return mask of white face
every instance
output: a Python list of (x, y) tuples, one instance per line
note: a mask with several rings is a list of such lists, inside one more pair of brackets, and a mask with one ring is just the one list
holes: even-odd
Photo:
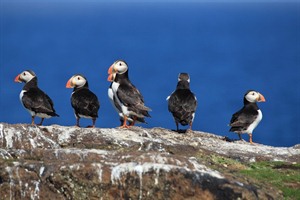
[(21, 80), (27, 83), (28, 82), (33, 78), (36, 76), (34, 76), (30, 73), (27, 71), (25, 71), (21, 73), (20, 76), (20, 80)]
[(86, 83), (86, 79), (83, 77), (79, 75), (74, 75), (76, 76), (73, 76), (71, 81), (73, 86), (81, 87), (85, 85)]
[(259, 93), (255, 91), (250, 91), (250, 93), (249, 91), (245, 97), (247, 100), (248, 101), (252, 103), (257, 102), (260, 96), (260, 93)]
[(114, 69), (118, 74), (122, 74), (126, 72), (128, 69), (128, 67), (126, 63), (122, 61), (116, 61), (116, 63), (114, 65)]

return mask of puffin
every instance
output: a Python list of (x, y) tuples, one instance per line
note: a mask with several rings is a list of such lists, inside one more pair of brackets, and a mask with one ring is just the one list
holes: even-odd
[[(149, 113), (152, 110), (144, 105), (144, 99), (142, 95), (138, 89), (133, 85), (129, 79), (128, 71), (128, 67), (127, 63), (123, 60), (117, 60), (109, 67), (108, 72), (109, 75), (107, 79), (111, 84), (108, 90), (108, 95), (111, 102), (113, 106), (118, 113), (120, 117), (121, 124), (120, 128), (129, 128), (135, 125), (136, 122), (146, 123), (144, 117), (151, 117)], [(127, 126), (127, 121), (131, 123)]]
[(189, 129), (187, 130), (191, 131), (194, 118), (195, 118), (195, 114), (197, 106), (197, 99), (193, 92), (190, 89), (190, 77), (188, 73), (180, 73), (178, 77), (178, 81), (176, 89), (171, 95), (167, 97), (168, 105), (168, 110), (172, 113), (176, 126), (176, 131), (179, 132), (181, 131), (178, 128), (179, 123), (183, 126), (189, 125)]
[(234, 132), (238, 134), (240, 140), (242, 140), (241, 134), (246, 133), (249, 135), (249, 143), (254, 144), (252, 140), (252, 135), (253, 131), (261, 121), (263, 116), (261, 111), (257, 105), (257, 102), (264, 102), (266, 101), (264, 96), (258, 92), (254, 90), (248, 90), (245, 94), (243, 99), (244, 105), (241, 109), (232, 115), (229, 126), (231, 127), (229, 131)]
[[(115, 96), (112, 89), (112, 84), (114, 83), (111, 83), (109, 88), (108, 91), (108, 96), (111, 103), (114, 108), (119, 115), (121, 124), (120, 126), (122, 126), (124, 122), (124, 116), (122, 112), (122, 110), (120, 106), (117, 102), (115, 98)], [(130, 123), (129, 126), (133, 126), (135, 122), (140, 123), (145, 123), (147, 124), (146, 120), (144, 119), (146, 118), (140, 117), (136, 117), (136, 121), (133, 120), (134, 116), (130, 115), (127, 119)]]
[(75, 116), (76, 118), (76, 126), (80, 128), (80, 126), (79, 122), (80, 118), (88, 118), (92, 119), (92, 125), (87, 127), (90, 128), (94, 128), (95, 126), (96, 120), (98, 117), (98, 111), (100, 107), (100, 105), (99, 101), (97, 97), (94, 93), (89, 90), (88, 81), (83, 75), (77, 74), (75, 75), (74, 75), (68, 80), (66, 84), (66, 88), (74, 88), (71, 97), (71, 106), (73, 107)]
[(25, 109), (29, 112), (32, 117), (31, 125), (35, 124), (34, 120), (36, 116), (40, 117), (41, 119), (40, 123), (36, 125), (42, 125), (43, 122), (45, 118), (58, 117), (59, 117), (54, 108), (54, 106), (53, 102), (49, 96), (38, 87), (38, 82), (36, 74), (31, 70), (26, 70), (16, 76), (14, 81), (19, 83), (23, 83), (24, 82), (25, 84), (19, 96), (21, 102)]

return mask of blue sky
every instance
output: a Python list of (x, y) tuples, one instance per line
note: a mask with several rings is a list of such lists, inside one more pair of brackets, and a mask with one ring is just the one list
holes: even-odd
[[(191, 77), (191, 88), (197, 96), (199, 103), (194, 125), (195, 129), (233, 137), (237, 135), (228, 132), (228, 124), (232, 114), (242, 106), (242, 97), (247, 89), (256, 89), (266, 96), (267, 102), (259, 105), (263, 111), (264, 117), (254, 134), (254, 139), (261, 143), (279, 145), (291, 145), (299, 142), (299, 72), (299, 4), (273, 3), (206, 3), (200, 2), (175, 4), (166, 2), (128, 3), (88, 1), (88, 3), (69, 1), (1, 1), (1, 57), (0, 76), (1, 110), (0, 121), (12, 123), (30, 123), (30, 117), (20, 104), (18, 96), (22, 86), (13, 82), (14, 77), (24, 70), (30, 68), (38, 75), (40, 87), (50, 95), (61, 118), (45, 120), (46, 125), (55, 123), (69, 126), (76, 123), (70, 103), (71, 90), (65, 88), (65, 83), (74, 73), (82, 73), (88, 78), (91, 90), (97, 94), (101, 104), (97, 127), (114, 127), (119, 125), (118, 118), (107, 97), (107, 89), (109, 84), (106, 80), (108, 67), (117, 59), (127, 60), (131, 80), (140, 90), (145, 98), (146, 105), (152, 108), (152, 117), (144, 127), (160, 126), (171, 129), (175, 127), (172, 117), (168, 112), (166, 98), (176, 87), (178, 72), (188, 72)], [(83, 125), (91, 124), (89, 120), (82, 120)]]

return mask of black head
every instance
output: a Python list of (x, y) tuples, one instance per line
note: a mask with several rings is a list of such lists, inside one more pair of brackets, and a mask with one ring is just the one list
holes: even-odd
[(178, 81), (185, 81), (190, 82), (190, 77), (188, 73), (180, 73), (178, 77)]
[(86, 78), (83, 75), (79, 74), (75, 74), (77, 75), (73, 75), (68, 81), (66, 85), (67, 88), (77, 88), (88, 87), (88, 82)]
[(117, 60), (112, 64), (108, 70), (108, 72), (109, 76), (108, 76), (107, 80), (111, 82), (116, 81), (118, 81), (115, 79), (119, 79), (128, 78), (128, 67), (127, 63), (123, 60)]
[(252, 103), (261, 102), (265, 102), (265, 99), (263, 95), (258, 92), (254, 90), (249, 90), (245, 93), (244, 98), (244, 104)]
[(19, 82), (20, 83), (24, 82), (27, 83), (33, 79), (34, 77), (36, 80), (36, 74), (31, 70), (26, 70), (24, 71), (18, 75), (15, 79), (15, 82)]

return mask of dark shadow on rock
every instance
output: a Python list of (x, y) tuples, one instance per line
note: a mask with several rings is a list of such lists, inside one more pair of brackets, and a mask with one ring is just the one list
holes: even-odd
[(227, 142), (231, 142), (240, 141), (240, 139), (232, 139), (227, 136), (225, 136), (222, 140), (226, 141)]
[(178, 130), (172, 129), (173, 132), (176, 132), (180, 134), (184, 134), (188, 132), (188, 129), (180, 129)]

